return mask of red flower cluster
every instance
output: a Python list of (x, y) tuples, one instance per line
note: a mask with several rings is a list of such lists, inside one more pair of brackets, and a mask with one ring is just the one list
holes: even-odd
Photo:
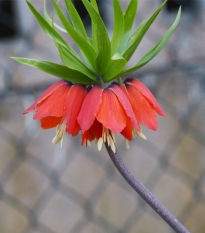
[(81, 129), (82, 133), (82, 142), (81, 147), (86, 141), (86, 145), (95, 139), (98, 141), (98, 145), (99, 151), (106, 140), (115, 153), (115, 138), (113, 133), (122, 134), (126, 140), (126, 147), (129, 148), (128, 141), (132, 141), (132, 137), (139, 136), (144, 139), (147, 138), (142, 134), (140, 124), (142, 124), (153, 130), (157, 130), (158, 126), (156, 115), (156, 113), (163, 116), (166, 116), (154, 97), (147, 87), (138, 80), (134, 78), (129, 78), (122, 84), (114, 82), (109, 87), (104, 89), (98, 86), (87, 86), (79, 84), (73, 84), (70, 82), (62, 80), (54, 84), (43, 93), (23, 114), (25, 114), (31, 111), (35, 111), (36, 113), (33, 118), (35, 120), (40, 119), (42, 129), (47, 129), (56, 127), (56, 135), (53, 140), (53, 144), (58, 143), (61, 139), (61, 147), (63, 143), (64, 133), (72, 134), (72, 136), (76, 136)]

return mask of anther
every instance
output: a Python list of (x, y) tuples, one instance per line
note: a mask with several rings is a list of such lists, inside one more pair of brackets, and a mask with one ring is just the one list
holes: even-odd
[(138, 131), (137, 130), (137, 135), (141, 138), (145, 140), (147, 140), (146, 137), (142, 132)]
[(116, 142), (115, 137), (113, 132), (111, 131), (112, 138), (114, 142)]
[(98, 150), (101, 151), (103, 143), (103, 138), (101, 137), (98, 141)]
[(66, 123), (64, 119), (62, 120), (62, 124), (58, 124), (56, 127), (56, 136), (53, 138), (52, 143), (55, 144), (57, 144), (61, 139), (61, 147), (62, 149), (64, 139), (63, 135), (64, 135), (66, 128)]
[(129, 149), (130, 149), (130, 147), (127, 139), (125, 139), (126, 148)]

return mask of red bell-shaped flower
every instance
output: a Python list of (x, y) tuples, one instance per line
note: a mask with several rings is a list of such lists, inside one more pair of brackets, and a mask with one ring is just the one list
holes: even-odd
[(70, 82), (65, 81), (61, 80), (50, 87), (25, 111), (22, 113), (25, 114), (31, 111), (35, 111), (36, 113), (33, 118), (35, 120), (40, 119), (42, 129), (47, 129), (51, 128), (56, 127), (56, 131), (57, 133), (53, 140), (54, 145), (61, 140), (61, 145), (63, 142), (63, 136), (66, 131), (73, 136), (77, 135), (80, 129), (79, 125), (77, 121), (77, 117), (80, 111), (83, 102), (87, 92), (84, 86), (79, 84), (74, 85)]
[(156, 115), (156, 113), (163, 116), (166, 116), (162, 110), (154, 97), (144, 84), (142, 84), (139, 80), (132, 78), (128, 78), (123, 85), (115, 82), (108, 87), (104, 89), (98, 86), (89, 86), (90, 91), (88, 92), (84, 85), (78, 84), (73, 85), (72, 83), (62, 80), (54, 84), (43, 93), (23, 114), (25, 114), (31, 111), (35, 111), (34, 120), (40, 119), (42, 129), (47, 129), (55, 127), (57, 133), (53, 140), (54, 145), (61, 140), (61, 145), (63, 142), (63, 138), (65, 131), (75, 137), (81, 129), (82, 133), (82, 146), (86, 140), (86, 145), (95, 139), (98, 140), (98, 148), (101, 149), (103, 143), (108, 142), (114, 152), (115, 150), (115, 138), (113, 133), (122, 134), (126, 140), (126, 147), (129, 148), (128, 140), (132, 142), (132, 137), (139, 136), (144, 139), (147, 138), (142, 134), (140, 124), (143, 124), (153, 130), (157, 130), (158, 125)]
[(124, 93), (128, 93), (128, 97), (132, 106), (135, 116), (138, 122), (139, 123), (144, 125), (148, 127), (149, 129), (156, 130), (158, 129), (157, 114), (167, 117), (159, 105), (156, 99), (155, 98), (146, 86), (138, 80), (134, 78), (129, 78), (125, 80), (124, 85), (120, 85), (121, 91), (122, 89)]
[(138, 123), (136, 119), (131, 105), (126, 95), (117, 85), (113, 84), (107, 88), (103, 89), (95, 85), (87, 95), (84, 101), (80, 112), (77, 119), (82, 131), (82, 145), (86, 139), (86, 146), (88, 141), (92, 141), (95, 137), (98, 141), (98, 148), (101, 149), (103, 143), (108, 142), (111, 146), (114, 152), (115, 150), (114, 142), (115, 140), (113, 132), (117, 134), (121, 133), (127, 140), (132, 140), (132, 132), (133, 128), (140, 131)]

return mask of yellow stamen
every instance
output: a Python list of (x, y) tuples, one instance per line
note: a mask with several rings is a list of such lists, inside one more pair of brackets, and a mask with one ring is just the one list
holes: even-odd
[(61, 139), (57, 134), (53, 139), (52, 142), (53, 144), (57, 144)]
[(61, 139), (61, 147), (62, 149), (64, 139), (63, 135), (64, 135), (66, 128), (66, 123), (64, 119), (62, 120), (62, 124), (57, 125), (56, 130), (56, 136), (53, 138), (52, 143), (55, 144), (57, 144)]
[(102, 133), (102, 137), (98, 140), (98, 149), (100, 150), (102, 146), (101, 143), (103, 142), (101, 142), (102, 140), (105, 145), (106, 141), (107, 141), (108, 146), (110, 146), (114, 153), (116, 151), (115, 142), (114, 144), (115, 140), (114, 133), (108, 129), (103, 127)]
[(61, 140), (61, 148), (62, 148), (64, 140), (64, 136)]
[(130, 149), (130, 147), (127, 139), (125, 139), (126, 148), (129, 149)]
[(103, 141), (105, 144), (106, 140), (106, 133), (104, 131), (103, 137)]
[(116, 151), (116, 148), (113, 140), (111, 140), (111, 148), (115, 154)]
[(101, 151), (103, 143), (103, 138), (101, 137), (98, 141), (98, 150)]
[(112, 138), (114, 142), (116, 142), (115, 137), (113, 132), (111, 131)]
[(134, 128), (132, 128), (132, 135), (134, 139), (136, 136), (136, 132)]
[(147, 140), (146, 137), (142, 132), (138, 131), (137, 130), (137, 135), (141, 138), (145, 140)]
[(109, 135), (107, 136), (108, 146), (110, 145), (111, 146), (113, 141), (111, 136)]
[(56, 128), (56, 133), (58, 133), (60, 126), (60, 124), (58, 124)]

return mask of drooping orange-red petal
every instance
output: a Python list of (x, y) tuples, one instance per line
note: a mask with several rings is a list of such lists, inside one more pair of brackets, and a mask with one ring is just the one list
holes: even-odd
[(131, 122), (131, 123), (134, 128), (139, 130), (140, 131), (138, 124), (133, 111), (131, 104), (129, 100), (122, 90), (117, 85), (113, 85), (111, 86), (110, 87), (110, 88), (115, 94), (118, 98), (125, 111), (128, 117), (129, 115)]
[(102, 123), (104, 127), (109, 129), (114, 132), (118, 134), (125, 128), (127, 120), (127, 116), (126, 113), (124, 109), (120, 103), (116, 95), (109, 89), (105, 89), (103, 92), (102, 99), (102, 103), (100, 107), (100, 109), (96, 117), (97, 120)]
[(65, 99), (70, 89), (70, 86), (68, 85), (63, 85), (60, 87), (49, 96), (39, 107), (34, 110), (38, 113), (36, 113), (33, 118), (35, 120), (49, 116), (51, 116), (60, 117), (64, 115), (64, 105)]
[(95, 118), (100, 108), (101, 103), (102, 99), (102, 95), (103, 89), (99, 87), (95, 86), (94, 86), (86, 96), (77, 119), (83, 133), (89, 129), (91, 127), (95, 120)]
[(124, 137), (130, 141), (132, 141), (132, 125), (131, 121), (129, 117), (127, 117), (127, 125), (126, 126), (121, 133)]
[(150, 103), (138, 89), (131, 85), (126, 85), (127, 89), (130, 96), (131, 101), (135, 116), (138, 122), (139, 123), (143, 124), (149, 128), (153, 130), (157, 130), (158, 126), (158, 124), (156, 116), (156, 111), (153, 106)]
[(56, 127), (57, 125), (62, 123), (62, 121), (63, 117), (57, 117), (50, 116), (40, 119), (41, 123), (41, 128), (44, 129), (48, 129)]
[(64, 113), (65, 117), (66, 125), (67, 126), (66, 130), (70, 135), (70, 133), (76, 135), (76, 133), (78, 133), (80, 129), (79, 125), (77, 121), (77, 117), (79, 113), (86, 95), (87, 95), (87, 91), (86, 90), (82, 85), (78, 84), (79, 85), (73, 85), (70, 89), (69, 93), (68, 93), (66, 98), (65, 101)]
[(154, 107), (155, 108), (157, 113), (160, 115), (167, 117), (166, 115), (159, 105), (157, 101), (153, 95), (150, 91), (143, 83), (138, 80), (134, 78), (128, 78), (125, 82), (130, 84), (136, 87), (148, 100)]
[(93, 124), (90, 129), (95, 138), (99, 139), (100, 138), (102, 137), (102, 131), (103, 127), (102, 123), (101, 123), (95, 119), (94, 123)]
[(86, 141), (86, 146), (87, 148), (87, 143), (88, 139), (90, 142), (94, 140), (95, 137), (94, 136), (91, 131), (92, 130), (88, 130), (83, 134), (81, 135), (82, 139), (81, 147), (82, 146), (83, 146), (85, 139)]
[(126, 85), (124, 84), (118, 84), (119, 87), (127, 97), (130, 103), (131, 103), (130, 97), (126, 88)]
[(38, 105), (44, 100), (50, 96), (56, 89), (65, 84), (66, 84), (66, 81), (62, 80), (61, 80), (57, 82), (51, 86), (36, 100), (29, 108), (25, 110), (22, 114), (27, 114), (29, 112), (34, 111), (37, 106)]
[(78, 135), (78, 134), (80, 130), (80, 126), (79, 125), (71, 132), (73, 133), (71, 133), (73, 137)]

